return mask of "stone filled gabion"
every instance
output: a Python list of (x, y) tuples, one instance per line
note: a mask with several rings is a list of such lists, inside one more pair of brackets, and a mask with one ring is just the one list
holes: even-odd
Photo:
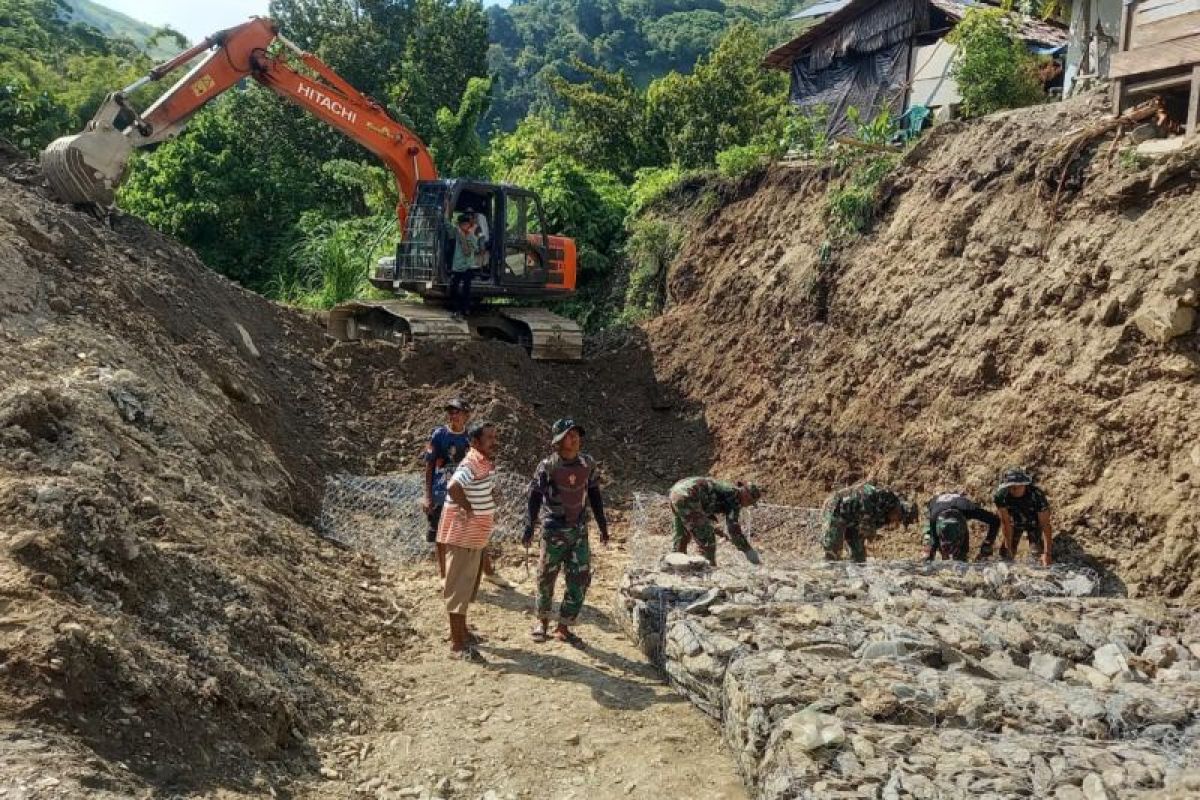
[(1187, 610), (1157, 602), (1093, 596), (1096, 576), (1068, 569), (1042, 569), (1015, 564), (959, 565), (889, 562), (861, 565), (819, 562), (788, 568), (711, 567), (697, 556), (670, 554), (653, 566), (631, 567), (615, 595), (617, 617), (629, 635), (682, 695), (718, 721), (747, 784), (758, 798), (1087, 798), (1146, 797), (1192, 785), (1200, 758), (1200, 625)]

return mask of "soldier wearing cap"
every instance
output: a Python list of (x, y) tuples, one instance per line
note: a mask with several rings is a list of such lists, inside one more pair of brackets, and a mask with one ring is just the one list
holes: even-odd
[(862, 563), (866, 560), (866, 541), (876, 538), (878, 528), (915, 522), (917, 518), (916, 507), (903, 499), (892, 490), (868, 482), (836, 491), (826, 502), (823, 508), (823, 531), (822, 542), (826, 560), (840, 560), (844, 546), (848, 547), (853, 561)]
[(689, 541), (695, 540), (702, 554), (712, 565), (716, 565), (717, 534), (714, 522), (718, 515), (724, 515), (727, 539), (753, 564), (760, 564), (760, 558), (743, 533), (739, 521), (740, 510), (757, 502), (764, 493), (757, 484), (740, 482), (732, 483), (708, 477), (690, 477), (679, 481), (670, 488), (669, 501), (673, 516), (675, 552), (686, 552)]
[(990, 555), (990, 543), (995, 539), (1000, 526), (999, 517), (982, 508), (961, 491), (941, 493), (930, 499), (927, 507), (928, 519), (924, 535), (925, 560), (932, 561), (939, 551), (944, 560), (967, 560), (970, 550), (968, 521), (972, 520), (986, 524), (988, 530), (980, 550), (981, 558), (985, 552)]
[[(426, 465), (424, 480), (424, 494), (421, 506), (428, 520), (426, 540), (434, 545), (440, 575), (445, 576), (444, 546), (436, 542), (437, 534), (446, 498), (448, 481), (470, 448), (467, 425), (471, 415), (471, 407), (462, 397), (455, 397), (446, 402), (444, 409), (447, 415), (447, 423), (434, 429), (423, 454)], [(485, 550), (483, 558), (483, 571), (484, 579), (501, 588), (511, 588), (512, 584), (494, 570), (489, 553)]]
[(1027, 537), (1031, 555), (1039, 558), (1042, 565), (1051, 566), (1052, 533), (1048, 499), (1044, 493), (1035, 483), (1029, 472), (1019, 467), (1010, 467), (1003, 472), (993, 498), (999, 515), (1004, 538), (1001, 550), (1001, 558), (1013, 558), (1022, 537)]
[(571, 418), (557, 420), (552, 427), (552, 442), (556, 451), (538, 464), (529, 488), (527, 523), (522, 544), (529, 547), (540, 515), (543, 530), (539, 565), (536, 610), (538, 621), (531, 633), (535, 641), (544, 641), (547, 637), (557, 578), (560, 571), (565, 572), (565, 589), (554, 637), (577, 647), (583, 645), (582, 639), (571, 630), (582, 608), (591, 577), (588, 535), (589, 506), (596, 519), (602, 544), (607, 547), (609, 535), (599, 484), (598, 468), (594, 459), (581, 451), (584, 429)]

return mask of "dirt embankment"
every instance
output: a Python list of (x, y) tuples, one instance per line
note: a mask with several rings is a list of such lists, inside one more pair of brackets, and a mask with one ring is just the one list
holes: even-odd
[(586, 366), (532, 365), (512, 346), (477, 345), (446, 352), (332, 345), (315, 318), (273, 305), (210, 272), (186, 249), (126, 216), (103, 221), (48, 200), (31, 165), (0, 157), (0, 599), (0, 757), (33, 786), (54, 765), (46, 796), (76, 796), (83, 790), (126, 796), (146, 788), (262, 793), (299, 775), (315, 776), (321, 757), (312, 741), (339, 718), (354, 718), (366, 731), (389, 688), (362, 680), (369, 666), (426, 652), (375, 563), (322, 542), (311, 529), (326, 475), (416, 468), (422, 438), (441, 417), (440, 401), (462, 392), (504, 427), (504, 466), (525, 473), (545, 451), (548, 426), (558, 416), (578, 414), (590, 425), (589, 445), (607, 466), (613, 486), (663, 482), (708, 463), (707, 439), (702, 420), (657, 385), (644, 346), (629, 338), (602, 348)]
[(1081, 548), (1111, 566), (1132, 591), (1200, 597), (1200, 377), (1197, 329), (1165, 341), (1155, 339), (1174, 322), (1191, 321), (1200, 288), (1200, 197), (1195, 192), (1200, 165), (1196, 152), (1154, 166), (1108, 157), (1109, 140), (1085, 150), (1069, 172), (1055, 213), (1038, 167), (1063, 135), (1103, 114), (1103, 101), (1086, 99), (937, 128), (903, 160), (874, 231), (823, 263), (825, 178), (812, 168), (777, 166), (692, 231), (669, 275), (670, 310), (647, 327), (661, 376), (705, 409), (718, 471), (755, 473), (772, 484), (773, 497), (817, 505), (830, 488), (872, 475), (925, 499), (933, 491), (955, 486), (988, 498), (998, 470), (1015, 462), (1031, 467), (1051, 495), (1063, 548)]

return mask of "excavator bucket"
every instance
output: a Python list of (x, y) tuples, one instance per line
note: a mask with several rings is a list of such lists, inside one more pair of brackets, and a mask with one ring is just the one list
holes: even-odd
[(112, 204), (115, 191), (123, 176), (134, 145), (125, 134), (115, 128), (108, 120), (115, 116), (109, 107), (110, 101), (106, 102), (86, 130), (80, 134), (59, 138), (48, 145), (41, 153), (40, 161), (43, 173), (52, 191), (63, 201), (74, 203), (94, 203), (107, 206)]

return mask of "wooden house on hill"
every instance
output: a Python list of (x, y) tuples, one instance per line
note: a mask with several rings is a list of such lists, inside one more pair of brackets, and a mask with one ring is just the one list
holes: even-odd
[[(823, 19), (802, 34), (768, 52), (763, 66), (789, 71), (791, 78), (790, 101), (802, 109), (825, 108), (828, 112), (827, 132), (832, 135), (853, 133), (847, 110), (853, 106), (865, 118), (886, 108), (898, 115), (917, 105), (949, 116), (961, 99), (950, 72), (953, 48), (944, 37), (974, 4), (955, 0), (828, 0), (799, 13), (797, 17), (823, 15)], [(1019, 34), (1035, 52), (1061, 57), (1067, 45), (1067, 30), (1062, 25), (1023, 17), (1017, 21)]]

